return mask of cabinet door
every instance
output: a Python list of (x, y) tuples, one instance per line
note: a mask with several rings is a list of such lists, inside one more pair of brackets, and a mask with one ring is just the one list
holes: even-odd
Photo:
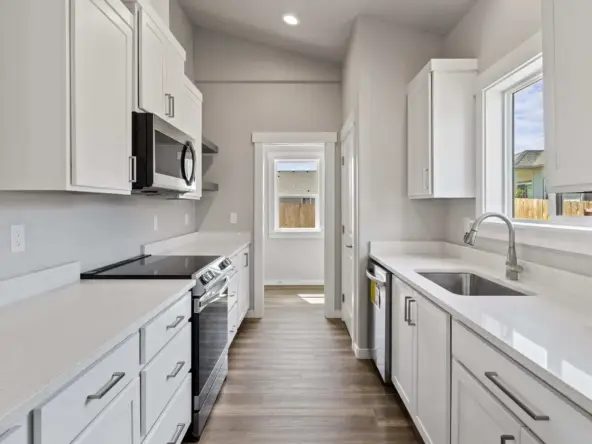
[(240, 300), (241, 306), (240, 304), (241, 315), (244, 316), (246, 315), (250, 307), (250, 294), (251, 296), (250, 287), (250, 253), (248, 247), (242, 254), (243, 264), (242, 262), (243, 267), (240, 274), (241, 278), (241, 284), (240, 288), (241, 293)]
[(139, 93), (139, 107), (144, 111), (153, 113), (164, 119), (168, 118), (170, 102), (165, 96), (165, 68), (167, 61), (167, 47), (168, 43), (166, 38), (157, 25), (143, 9), (140, 13), (139, 40), (139, 71), (138, 75)]
[(130, 175), (132, 98), (133, 31), (129, 24), (104, 0), (82, 0), (71, 2), (71, 14), (72, 20), (71, 37), (72, 53), (71, 76), (72, 99), (71, 124), (72, 186), (99, 188), (126, 191), (131, 191)]
[(527, 428), (523, 427), (521, 430), (519, 443), (522, 444), (544, 444), (534, 436)]
[(549, 191), (570, 191), (579, 192), (592, 190), (592, 174), (589, 166), (592, 162), (592, 152), (589, 141), (589, 127), (592, 120), (592, 87), (590, 81), (590, 73), (592, 69), (592, 59), (589, 55), (589, 43), (592, 38), (592, 29), (589, 24), (592, 19), (592, 1), (577, 1), (543, 0), (544, 77), (545, 123), (545, 142), (546, 159), (545, 172), (548, 182)]
[(499, 401), (476, 380), (461, 364), (454, 360), (452, 364), (452, 414), (451, 418), (452, 434), (452, 444), (498, 444), (502, 443), (513, 444), (519, 442), (522, 427), (520, 423), (501, 405)]
[(165, 91), (166, 99), (170, 100), (168, 116), (170, 122), (178, 128), (188, 132), (183, 126), (184, 123), (181, 109), (182, 107), (183, 96), (185, 93), (184, 81), (185, 83), (184, 65), (185, 61), (182, 54), (180, 54), (170, 41), (167, 40), (166, 45), (165, 80)]
[(426, 444), (448, 444), (450, 433), (450, 380), (451, 346), (451, 324), (450, 315), (439, 308), (424, 297), (416, 293), (415, 297), (417, 308), (417, 345), (416, 422), (419, 430)]
[(415, 390), (416, 330), (412, 320), (409, 320), (408, 314), (413, 315), (410, 305), (413, 305), (413, 291), (400, 280), (393, 278), (392, 293), (392, 354), (392, 373), (391, 378), (395, 387), (412, 416), (415, 411)]
[(102, 444), (106, 443), (121, 444), (140, 444), (139, 421), (139, 383), (137, 378), (102, 411), (99, 415), (73, 442), (73, 444)]
[(431, 72), (426, 78), (413, 84), (408, 92), (407, 102), (408, 116), (408, 197), (429, 197), (432, 193), (431, 149), (432, 117), (431, 94), (432, 76)]

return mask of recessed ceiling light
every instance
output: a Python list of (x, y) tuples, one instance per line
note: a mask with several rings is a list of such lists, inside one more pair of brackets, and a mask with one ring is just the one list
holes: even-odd
[(292, 26), (297, 26), (300, 22), (298, 18), (295, 15), (291, 14), (285, 14), (283, 17), (284, 22), (289, 25)]

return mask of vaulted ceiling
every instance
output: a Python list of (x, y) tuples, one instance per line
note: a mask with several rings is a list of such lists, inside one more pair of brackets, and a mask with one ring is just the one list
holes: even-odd
[[(205, 28), (222, 31), (240, 37), (327, 59), (339, 61), (343, 59), (354, 21), (359, 15), (375, 16), (391, 22), (412, 27), (435, 34), (446, 35), (470, 8), (476, 0), (180, 0), (181, 5), (194, 23)], [(295, 27), (287, 26), (282, 20), (282, 16), (287, 13), (295, 14), (300, 20), (300, 25)]]

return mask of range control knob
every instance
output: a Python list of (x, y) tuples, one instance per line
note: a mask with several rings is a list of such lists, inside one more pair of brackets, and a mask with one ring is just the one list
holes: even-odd
[(224, 270), (224, 269), (228, 268), (231, 264), (231, 263), (230, 259), (226, 258), (228, 259), (224, 259), (220, 264), (220, 269)]

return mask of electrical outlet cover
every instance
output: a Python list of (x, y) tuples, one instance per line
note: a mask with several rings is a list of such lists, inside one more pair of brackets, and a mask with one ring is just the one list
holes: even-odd
[(25, 252), (25, 229), (24, 225), (13, 225), (9, 228), (11, 228), (11, 253)]

